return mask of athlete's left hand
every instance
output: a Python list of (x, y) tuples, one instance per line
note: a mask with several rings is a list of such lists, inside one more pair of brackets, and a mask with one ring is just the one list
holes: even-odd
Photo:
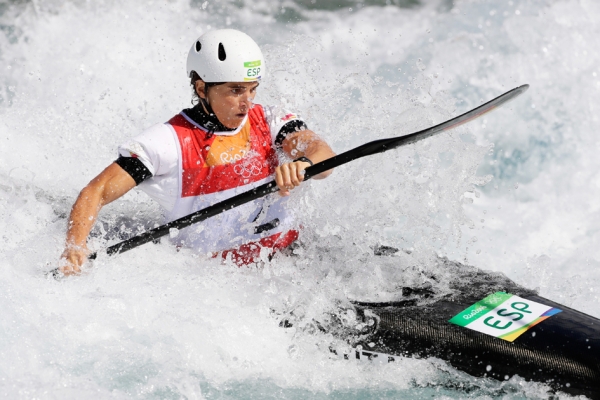
[(281, 165), (276, 168), (275, 180), (280, 190), (279, 193), (283, 196), (288, 196), (291, 190), (300, 185), (304, 178), (304, 170), (312, 165), (310, 163), (303, 161), (297, 161), (293, 162), (287, 163)]

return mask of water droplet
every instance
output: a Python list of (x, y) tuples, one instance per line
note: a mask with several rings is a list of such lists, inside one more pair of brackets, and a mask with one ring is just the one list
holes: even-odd
[(298, 355), (298, 352), (299, 350), (297, 346), (293, 344), (294, 345), (289, 346), (288, 349), (288, 354), (293, 358)]

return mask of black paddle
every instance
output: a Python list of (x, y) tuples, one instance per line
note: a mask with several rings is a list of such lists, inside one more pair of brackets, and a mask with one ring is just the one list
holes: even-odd
[[(306, 169), (304, 177), (305, 181), (316, 175), (354, 160), (367, 156), (383, 152), (428, 138), (440, 132), (457, 127), (474, 119), (517, 97), (528, 89), (530, 85), (522, 85), (466, 113), (430, 128), (404, 136), (373, 141), (318, 163)], [(226, 211), (279, 190), (274, 180), (258, 187), (230, 198), (221, 202), (155, 228), (109, 247), (105, 250), (108, 255), (119, 254), (166, 235), (174, 228), (181, 229), (202, 221)], [(60, 274), (58, 268), (48, 272), (57, 278)], [(98, 253), (91, 253), (87, 258), (95, 259)]]

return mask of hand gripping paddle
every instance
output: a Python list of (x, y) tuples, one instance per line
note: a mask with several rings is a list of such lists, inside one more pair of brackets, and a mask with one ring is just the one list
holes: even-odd
[[(318, 163), (306, 169), (304, 177), (305, 181), (316, 175), (354, 160), (367, 156), (383, 152), (428, 138), (443, 131), (455, 128), (477, 118), (519, 96), (528, 89), (530, 85), (526, 84), (513, 89), (474, 109), (454, 118), (424, 130), (398, 137), (376, 140), (365, 144)], [(279, 190), (274, 180), (255, 188), (193, 213), (150, 230), (109, 247), (104, 250), (108, 255), (119, 254), (166, 235), (174, 228), (181, 229), (205, 220), (233, 208), (275, 192)], [(46, 273), (58, 278), (61, 274), (57, 268)], [(96, 259), (97, 252), (89, 254), (88, 259)]]

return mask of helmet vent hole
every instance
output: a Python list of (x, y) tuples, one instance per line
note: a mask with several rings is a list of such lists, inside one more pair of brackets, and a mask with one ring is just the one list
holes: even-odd
[(225, 61), (226, 57), (226, 53), (224, 47), (222, 43), (219, 43), (218, 52), (218, 57), (220, 61)]
[(197, 53), (198, 52), (200, 51), (202, 46), (200, 42), (201, 41), (197, 41), (195, 45), (195, 49)]

